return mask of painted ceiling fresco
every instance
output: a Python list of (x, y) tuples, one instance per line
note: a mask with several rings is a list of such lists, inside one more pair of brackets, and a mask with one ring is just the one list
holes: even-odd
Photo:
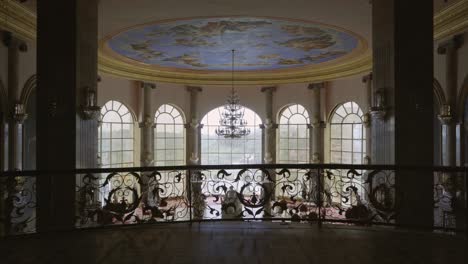
[(285, 69), (323, 63), (337, 59), (350, 53), (358, 47), (359, 39), (355, 36), (345, 32), (319, 24), (299, 21), (293, 21), (269, 18), (245, 17), (230, 17), (218, 18), (203, 18), (179, 20), (142, 26), (120, 33), (108, 40), (107, 44), (115, 53), (136, 61), (151, 65), (182, 69), (231, 71), (231, 50), (236, 49), (235, 66), (236, 71)]

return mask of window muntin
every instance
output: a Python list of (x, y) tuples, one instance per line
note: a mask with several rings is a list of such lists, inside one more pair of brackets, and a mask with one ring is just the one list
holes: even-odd
[(309, 120), (309, 115), (306, 109), (302, 105), (294, 104), (283, 109), (279, 117), (278, 158), (277, 157), (278, 163), (285, 163), (290, 164), (305, 163), (309, 163), (309, 132), (308, 128)]
[(201, 131), (201, 163), (206, 165), (237, 164), (258, 164), (262, 163), (262, 132), (260, 128), (261, 120), (259, 116), (253, 111), (245, 107), (244, 119), (249, 123), (246, 127), (250, 129), (250, 134), (246, 136), (236, 139), (226, 138), (218, 136), (215, 132), (219, 125), (220, 113), (223, 109), (223, 106), (212, 110), (203, 117), (202, 121), (203, 127)]
[(185, 140), (184, 119), (179, 110), (173, 106), (166, 104), (160, 106), (155, 115), (154, 144), (155, 166), (164, 166), (185, 165)]
[(99, 150), (100, 163), (103, 168), (126, 167), (130, 167), (134, 166), (134, 127), (133, 118), (128, 108), (123, 104), (117, 101), (111, 100), (104, 105), (101, 110), (101, 125), (99, 128), (98, 146)]

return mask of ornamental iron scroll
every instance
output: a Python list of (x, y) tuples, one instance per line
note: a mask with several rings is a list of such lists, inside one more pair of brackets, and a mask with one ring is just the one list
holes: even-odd
[(77, 227), (86, 227), (100, 225), (129, 224), (188, 220), (188, 205), (185, 191), (186, 189), (185, 172), (172, 171), (162, 173), (155, 171), (148, 173), (127, 172), (125, 173), (111, 173), (107, 175), (98, 175), (88, 174), (83, 176), (77, 189), (78, 205)]

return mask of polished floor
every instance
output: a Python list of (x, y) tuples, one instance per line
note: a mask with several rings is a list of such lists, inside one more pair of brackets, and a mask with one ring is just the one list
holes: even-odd
[(419, 263), (423, 264), (432, 263), (468, 263), (468, 240), (462, 236), (384, 229), (372, 229), (359, 227), (328, 225), (319, 230), (316, 225), (302, 224), (258, 223), (217, 222), (196, 224), (175, 224), (78, 231), (0, 239), (0, 263), (136, 263), (140, 264), (153, 263), (200, 263), (207, 264), (244, 263), (248, 264), (263, 263), (275, 264), (332, 263), (360, 264), (369, 263)]

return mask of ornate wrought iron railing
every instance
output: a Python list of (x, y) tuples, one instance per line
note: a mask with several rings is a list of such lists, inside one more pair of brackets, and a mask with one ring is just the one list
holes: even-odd
[(455, 231), (466, 230), (467, 209), (466, 190), (468, 168), (434, 167), (430, 168), (377, 165), (299, 164), (285, 164), (265, 165), (196, 166), (145, 167), (110, 169), (78, 169), (72, 172), (54, 171), (37, 171), (5, 172), (1, 174), (0, 191), (1, 202), (0, 209), (0, 232), (4, 235), (31, 233), (36, 231), (36, 178), (44, 175), (57, 176), (65, 173), (76, 175), (76, 228), (152, 223), (216, 221), (230, 220), (249, 221), (276, 221), (315, 222), (320, 225), (324, 222), (365, 225), (384, 225), (397, 226), (398, 203), (403, 201), (395, 184), (396, 174), (403, 172), (424, 172), (426, 177), (433, 177), (434, 197), (434, 216), (432, 229)]

